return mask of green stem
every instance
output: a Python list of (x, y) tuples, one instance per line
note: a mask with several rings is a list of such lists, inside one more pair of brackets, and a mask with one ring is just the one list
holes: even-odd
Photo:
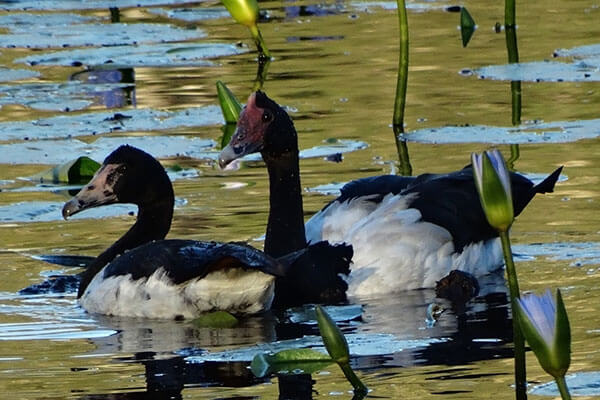
[(404, 132), (403, 124), (404, 122), (404, 114), (406, 99), (407, 83), (409, 56), (408, 50), (409, 46), (408, 26), (405, 0), (397, 0), (398, 15), (399, 21), (400, 44), (399, 49), (399, 59), (397, 83), (393, 120), (394, 131)]
[[(526, 388), (525, 344), (523, 335), (519, 327), (517, 314), (513, 311), (512, 313), (513, 323), (513, 334), (515, 365), (514, 363), (515, 372), (516, 400), (523, 400), (527, 399)], [(502, 245), (505, 261), (508, 280), (511, 305), (512, 310), (516, 310), (516, 300), (520, 297), (519, 290), (518, 281), (514, 264), (508, 231), (499, 232)]]
[(571, 400), (571, 397), (567, 386), (566, 381), (564, 376), (562, 376), (558, 378), (555, 378), (559, 391), (563, 400)]
[(252, 36), (254, 40), (256, 46), (259, 53), (259, 61), (265, 61), (271, 59), (270, 53), (263, 38), (259, 29), (257, 25), (253, 25), (249, 27)]
[(356, 393), (365, 394), (368, 392), (368, 389), (362, 382), (354, 372), (350, 365), (348, 361), (343, 363), (338, 363), (348, 381), (351, 383)]
[(264, 83), (266, 80), (267, 73), (271, 60), (270, 58), (266, 59), (261, 59), (259, 58), (256, 78), (253, 87), (253, 92), (258, 90), (262, 90)]
[(399, 166), (400, 174), (404, 176), (412, 176), (412, 168), (409, 157), (408, 149), (406, 140), (402, 138), (402, 133), (394, 131), (394, 133), (397, 151), (399, 158), (400, 165)]
[(510, 157), (506, 162), (508, 167), (510, 171), (514, 171), (514, 164), (520, 157), (520, 151), (519, 144), (511, 144), (510, 147), (510, 153), (511, 153)]
[(505, 0), (505, 28), (510, 27), (514, 27), (516, 24), (516, 7), (515, 0)]

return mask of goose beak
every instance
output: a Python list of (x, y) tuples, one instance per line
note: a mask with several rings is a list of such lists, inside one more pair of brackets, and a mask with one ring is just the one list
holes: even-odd
[(103, 165), (96, 173), (90, 182), (76, 195), (70, 200), (64, 204), (62, 211), (62, 215), (65, 220), (83, 210), (99, 206), (119, 202), (117, 197), (110, 182), (114, 182), (114, 174), (119, 165), (111, 164), (109, 165)]

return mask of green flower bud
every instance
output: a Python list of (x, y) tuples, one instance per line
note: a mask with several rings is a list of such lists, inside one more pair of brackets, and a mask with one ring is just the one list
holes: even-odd
[(256, 0), (222, 0), (223, 5), (225, 6), (233, 18), (239, 23), (248, 27), (256, 26), (257, 20), (258, 20), (259, 10), (258, 5)]
[(556, 303), (548, 289), (543, 296), (529, 295), (522, 296), (517, 302), (517, 306), (515, 311), (518, 315), (518, 319), (522, 332), (542, 367), (545, 371), (556, 379), (564, 377), (570, 365), (571, 343), (570, 328), (567, 313), (560, 292), (557, 288)]
[(321, 306), (317, 305), (315, 309), (320, 332), (326, 348), (332, 359), (338, 363), (349, 363), (349, 350), (347, 342), (344, 336), (333, 320)]
[(491, 151), (487, 151), (482, 154), (472, 153), (472, 162), (475, 182), (479, 195), (482, 207), (484, 211), (489, 224), (498, 231), (507, 232), (514, 220), (514, 214), (510, 179), (510, 175), (503, 158), (501, 154), (497, 149)]

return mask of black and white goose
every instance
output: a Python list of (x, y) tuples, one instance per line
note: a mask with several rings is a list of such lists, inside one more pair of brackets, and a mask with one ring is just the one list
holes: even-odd
[(174, 195), (171, 183), (163, 167), (155, 158), (139, 149), (126, 145), (120, 147), (110, 154), (90, 182), (73, 198), (64, 205), (62, 215), (66, 218), (89, 208), (116, 203), (132, 203), (138, 205), (138, 216), (136, 222), (125, 234), (106, 250), (82, 273), (78, 293), (79, 304), (88, 312), (133, 317), (160, 318), (190, 318), (209, 311), (224, 310), (238, 314), (258, 313), (269, 309), (273, 300), (275, 277), (285, 275), (288, 264), (302, 254), (294, 254), (283, 260), (277, 260), (245, 244), (208, 242), (189, 240), (163, 240), (170, 228), (174, 203)]
[[(302, 209), (298, 156), (297, 134), (292, 121), (284, 110), (262, 92), (258, 91), (250, 96), (240, 118), (236, 132), (220, 156), (221, 167), (249, 153), (260, 152), (267, 166), (271, 187), (271, 218), (280, 220), (295, 219), (286, 226), (303, 242), (305, 231), (308, 242), (327, 240), (332, 243), (347, 243), (352, 245), (354, 252), (352, 268), (348, 280), (348, 294), (362, 296), (403, 290), (432, 287), (452, 270), (461, 270), (478, 277), (503, 267), (503, 258), (496, 232), (487, 222), (478, 198), (471, 166), (446, 174), (426, 174), (415, 177), (381, 176), (359, 179), (346, 184), (338, 197), (313, 216), (304, 226), (301, 219)], [(537, 193), (552, 192), (561, 171), (562, 166), (537, 185), (521, 175), (511, 172), (511, 178), (515, 215), (519, 214)], [(287, 211), (294, 215), (286, 215), (283, 205), (287, 205)], [(271, 246), (267, 240), (265, 251)]]

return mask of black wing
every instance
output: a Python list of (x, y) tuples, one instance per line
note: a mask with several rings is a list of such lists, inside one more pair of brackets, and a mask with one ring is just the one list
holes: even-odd
[[(461, 170), (447, 174), (433, 175), (427, 175), (425, 179), (418, 180), (401, 193), (406, 194), (414, 193), (419, 194), (410, 206), (419, 209), (424, 220), (446, 228), (452, 235), (456, 251), (460, 252), (468, 244), (497, 237), (497, 233), (488, 223), (480, 203), (479, 197), (473, 179), (473, 171), (470, 165)], [(562, 167), (555, 171), (542, 182), (536, 185), (524, 176), (511, 172), (511, 182), (515, 215), (519, 215), (532, 198), (538, 193), (552, 192), (561, 171)]]
[(210, 272), (223, 268), (234, 267), (246, 269), (254, 269), (277, 276), (284, 275), (286, 268), (284, 264), (252, 247), (241, 243), (230, 243), (202, 242), (190, 240), (158, 240), (135, 248), (118, 257), (105, 268), (103, 278), (122, 275), (131, 274), (133, 280), (150, 277), (158, 269), (162, 268), (175, 285), (189, 280), (202, 278)]

